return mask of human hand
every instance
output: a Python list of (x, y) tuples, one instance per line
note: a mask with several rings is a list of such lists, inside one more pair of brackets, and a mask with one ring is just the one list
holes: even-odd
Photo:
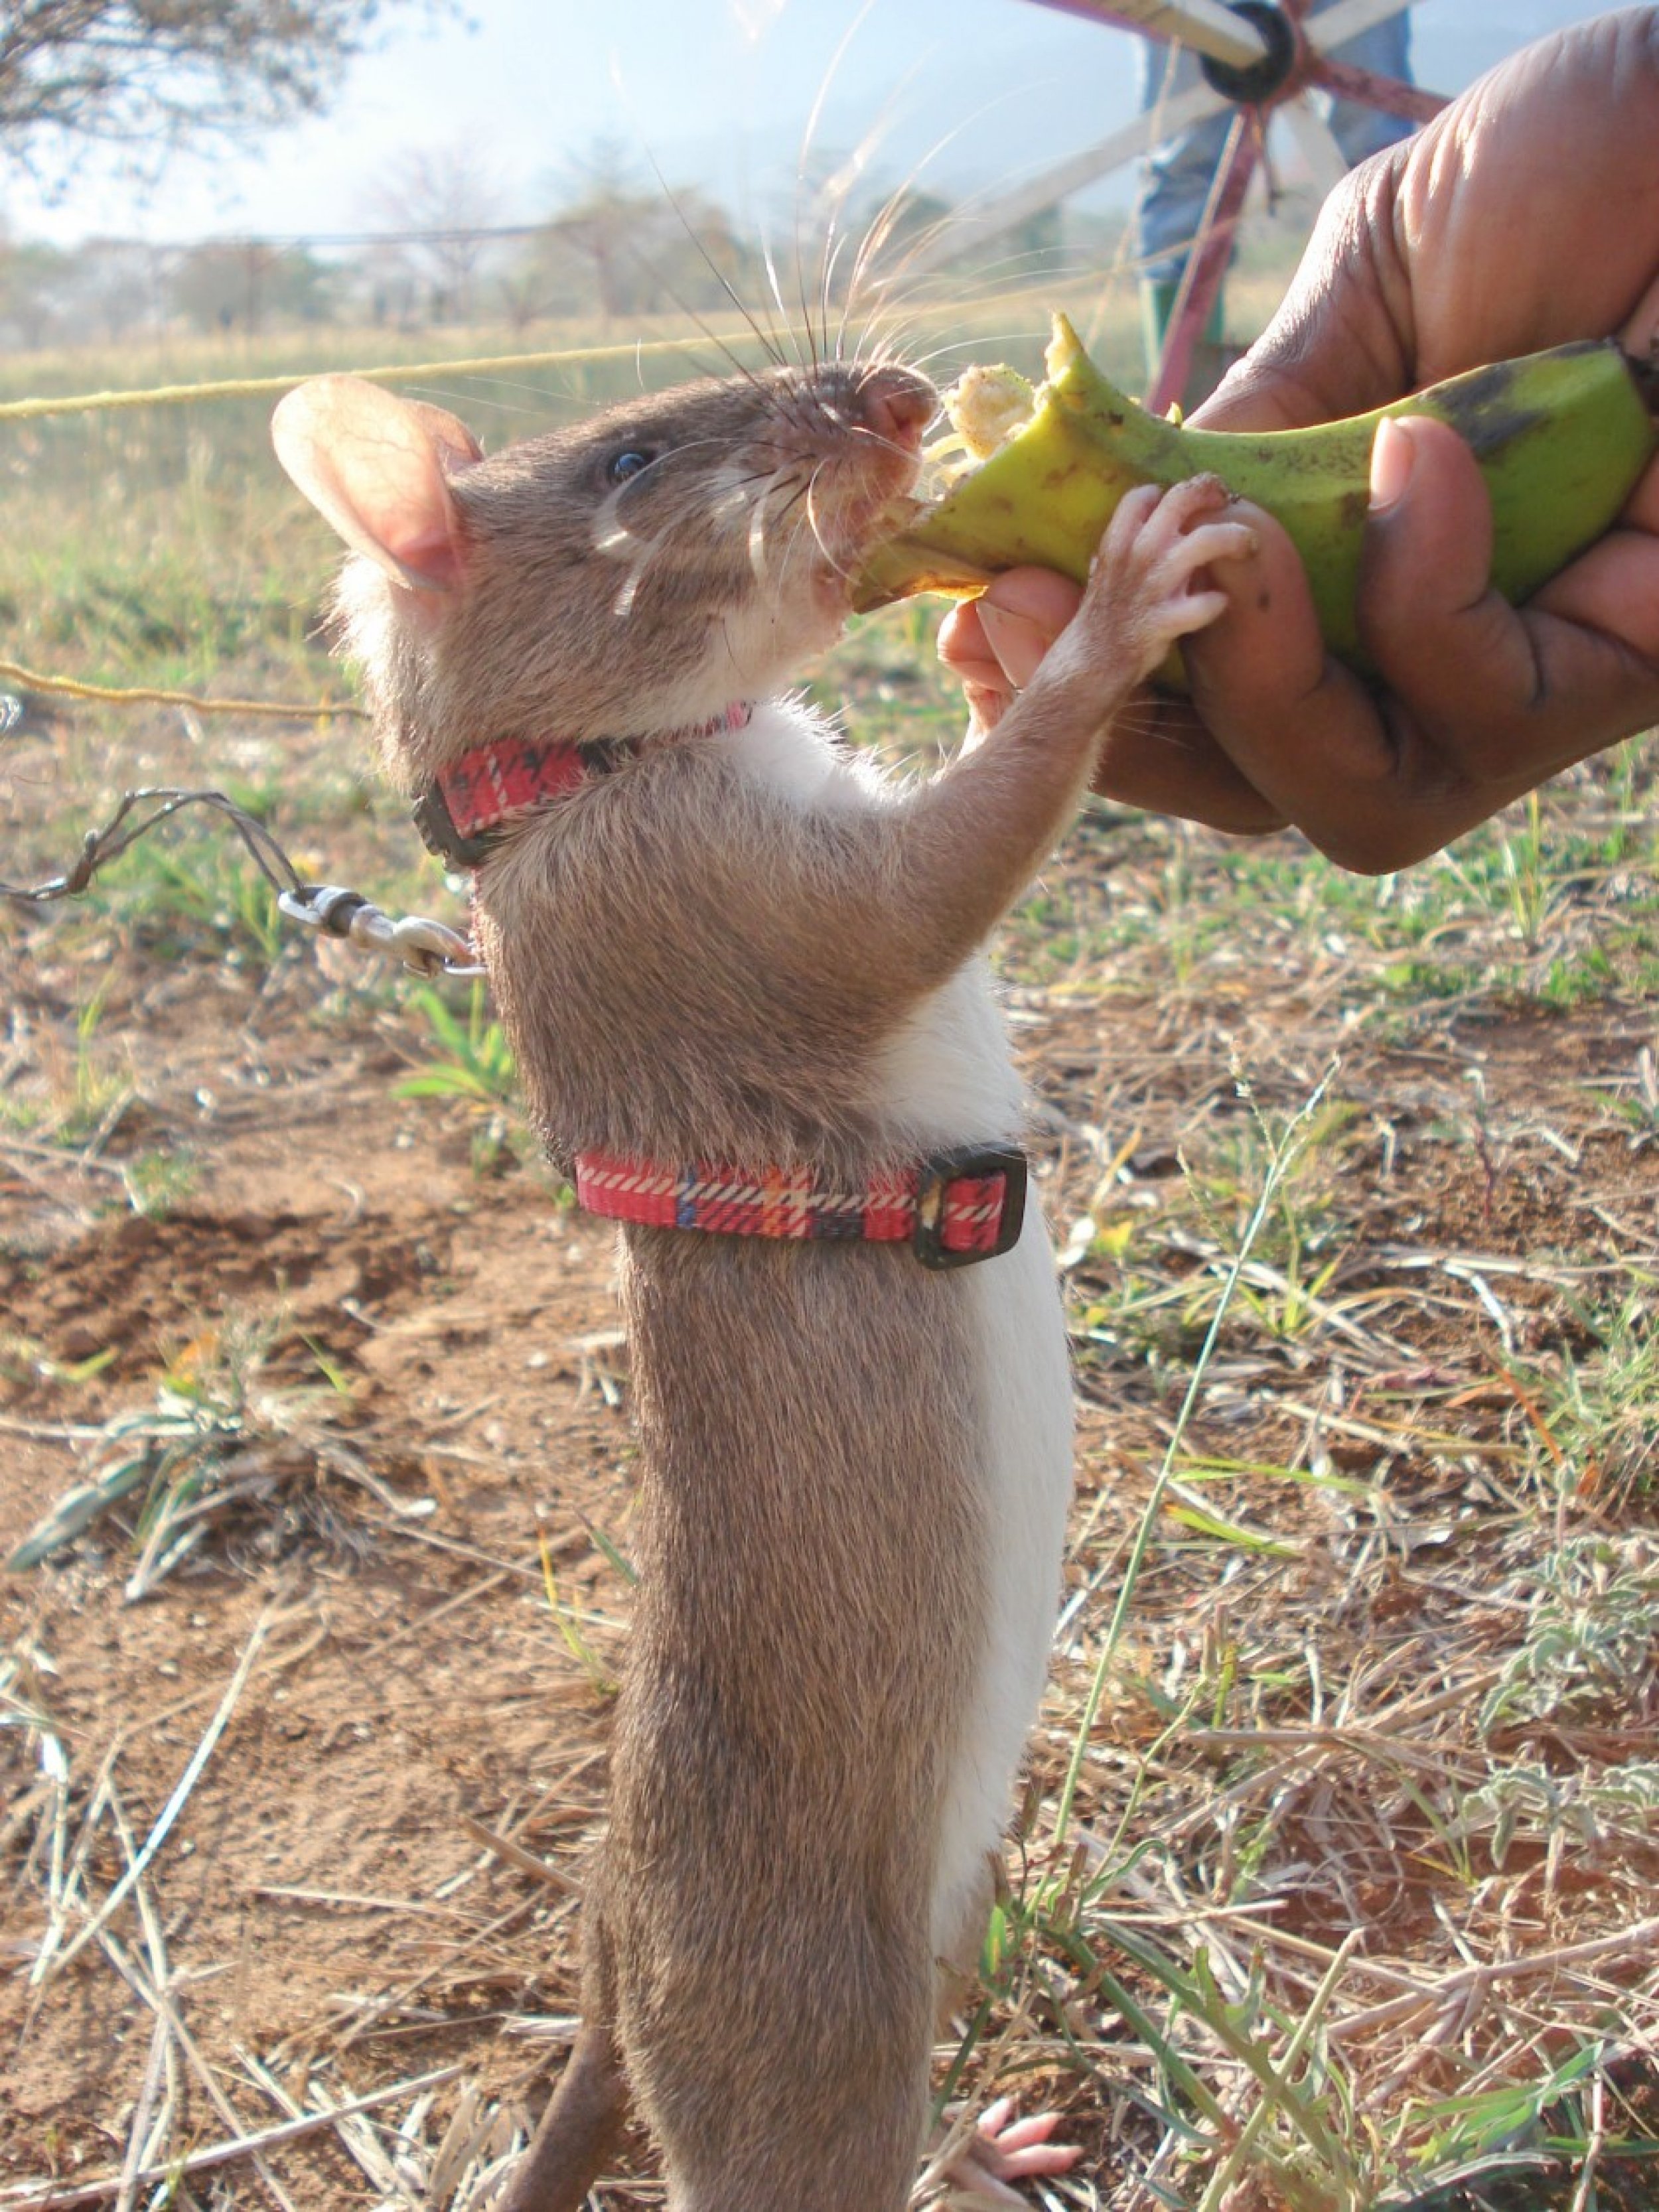
[[(1144, 686), (1104, 732), (1093, 778), (1095, 791), (1133, 805), (1191, 818), (1240, 834), (1261, 833), (1283, 826), (1286, 818), (1255, 787), (1184, 703), (1158, 697)], [(979, 729), (993, 728), (1078, 610), (1084, 588), (1065, 576), (1037, 568), (1019, 568), (998, 576), (981, 597), (957, 604), (945, 617), (937, 644), (942, 660), (962, 684), (974, 723)], [(1275, 525), (1271, 526), (1278, 553), (1285, 543)], [(1297, 587), (1305, 591), (1297, 565)]]
[[(1650, 466), (1616, 527), (1517, 612), (1489, 587), (1490, 515), (1484, 485), (1468, 449), (1442, 425), (1421, 419), (1386, 426), (1375, 448), (1360, 605), (1361, 631), (1385, 688), (1370, 688), (1324, 654), (1298, 567), (1276, 532), (1263, 531), (1262, 575), (1188, 655), (1194, 708), (1226, 756), (1258, 790), (1340, 861), (1372, 870), (1400, 866), (1432, 850), (1571, 763), (1659, 720), (1659, 461)], [(1354, 173), (1328, 205), (1291, 292), (1267, 333), (1197, 419), (1217, 428), (1280, 428), (1359, 412), (1470, 368), (1574, 338), (1616, 335), (1632, 354), (1659, 356), (1659, 9), (1599, 17), (1540, 42), (1503, 64), (1413, 138)]]
[[(1249, 571), (1218, 569), (1231, 611), (1187, 651), (1194, 696), (1119, 719), (1103, 750), (1097, 787), (1111, 796), (1245, 830), (1290, 819), (1346, 866), (1384, 870), (1423, 856), (1572, 761), (1659, 720), (1659, 464), (1650, 466), (1615, 528), (1516, 613), (1487, 587), (1490, 520), (1483, 483), (1467, 449), (1443, 426), (1419, 418), (1377, 440), (1360, 605), (1362, 634), (1383, 680), (1370, 688), (1324, 654), (1297, 556), (1267, 517), (1255, 518), (1261, 548)], [(1503, 63), (1419, 134), (1358, 169), (1330, 198), (1288, 299), (1266, 334), (1194, 419), (1212, 428), (1279, 428), (1360, 412), (1466, 368), (1575, 337), (1618, 335), (1631, 352), (1659, 351), (1659, 9), (1644, 7), (1572, 27)], [(1012, 639), (1017, 661), (1040, 630), (1063, 617), (1071, 586), (1018, 571), (991, 586), (988, 616), (960, 611), (941, 647), (975, 678), (981, 716), (996, 710), (986, 647)]]

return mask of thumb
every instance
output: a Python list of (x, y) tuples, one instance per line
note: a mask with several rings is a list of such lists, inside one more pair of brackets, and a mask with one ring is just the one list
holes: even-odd
[(1075, 612), (1082, 597), (1082, 588), (1069, 579), (1050, 571), (1028, 568), (1011, 570), (994, 579), (975, 604), (982, 635), (1007, 677), (1017, 689), (1029, 684), (1044, 655)]
[(1374, 442), (1358, 603), (1360, 636), (1389, 686), (1400, 698), (1438, 721), (1489, 720), (1498, 701), (1520, 712), (1531, 702), (1539, 679), (1531, 641), (1514, 610), (1490, 583), (1493, 533), (1490, 498), (1474, 454), (1455, 430), (1430, 416), (1383, 417)]

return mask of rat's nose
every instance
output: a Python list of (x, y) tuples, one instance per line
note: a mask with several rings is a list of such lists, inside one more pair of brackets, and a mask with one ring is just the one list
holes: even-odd
[(913, 453), (938, 404), (933, 387), (925, 380), (909, 370), (896, 367), (885, 367), (870, 371), (859, 385), (859, 403), (865, 423), (872, 432)]

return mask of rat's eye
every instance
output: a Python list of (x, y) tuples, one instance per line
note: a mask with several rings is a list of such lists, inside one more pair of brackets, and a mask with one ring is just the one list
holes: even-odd
[(606, 462), (605, 471), (606, 481), (614, 485), (622, 485), (647, 469), (656, 457), (649, 451), (629, 447), (614, 454)]

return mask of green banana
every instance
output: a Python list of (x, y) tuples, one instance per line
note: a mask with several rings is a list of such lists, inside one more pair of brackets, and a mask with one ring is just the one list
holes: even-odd
[[(1151, 414), (1111, 384), (1090, 361), (1069, 322), (1057, 315), (1047, 357), (1048, 381), (1032, 395), (1027, 420), (933, 505), (912, 505), (865, 562), (854, 598), (861, 611), (926, 590), (970, 595), (1001, 570), (1030, 562), (1085, 580), (1091, 556), (1120, 500), (1135, 484), (1170, 484), (1206, 471), (1278, 518), (1300, 552), (1328, 647), (1363, 673), (1370, 670), (1357, 628), (1356, 599), (1373, 434), (1382, 415), (1428, 414), (1449, 423), (1474, 449), (1492, 497), (1494, 532), (1492, 581), (1513, 603), (1523, 600), (1611, 525), (1659, 443), (1649, 399), (1653, 378), (1610, 341), (1571, 344), (1471, 371), (1367, 415), (1304, 428), (1264, 434), (1205, 431)], [(972, 371), (951, 400), (958, 434), (942, 442), (975, 456), (995, 441), (1020, 395), (1012, 371)], [(994, 422), (982, 441), (971, 417), (983, 410)]]

